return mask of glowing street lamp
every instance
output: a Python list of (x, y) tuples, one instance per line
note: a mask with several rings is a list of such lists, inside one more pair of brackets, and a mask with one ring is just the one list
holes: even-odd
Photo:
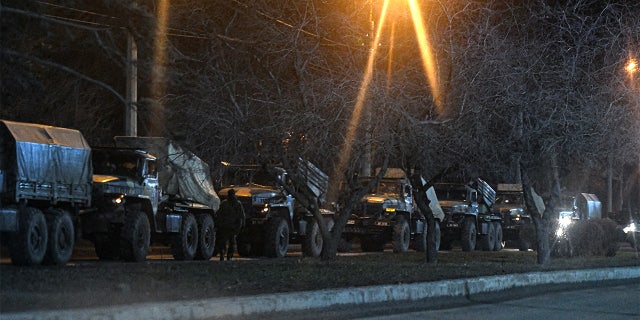
[(625, 66), (625, 69), (628, 74), (631, 75), (635, 74), (639, 69), (638, 60), (634, 58), (630, 58)]

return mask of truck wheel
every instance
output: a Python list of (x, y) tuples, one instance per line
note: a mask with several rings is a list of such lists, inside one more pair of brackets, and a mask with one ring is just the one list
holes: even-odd
[(171, 247), (173, 256), (175, 260), (193, 260), (197, 251), (198, 241), (198, 228), (197, 223), (193, 215), (189, 213), (182, 215), (182, 220), (180, 232), (173, 237), (173, 242)]
[(104, 233), (100, 233), (95, 236), (94, 244), (95, 252), (100, 260), (116, 260), (120, 258), (120, 247), (119, 238), (109, 234)]
[(269, 221), (267, 226), (266, 239), (264, 249), (264, 254), (269, 257), (285, 257), (288, 246), (289, 238), (289, 230), (287, 222), (281, 218), (274, 218)]
[(267, 257), (273, 257), (277, 258), (284, 257), (286, 254), (289, 242), (289, 227), (287, 223), (284, 219), (280, 218), (274, 218), (269, 221), (267, 228), (266, 239), (265, 243), (264, 252)]
[(480, 237), (477, 244), (478, 248), (479, 249), (483, 251), (493, 251), (493, 245), (495, 244), (496, 240), (496, 229), (492, 222), (488, 222), (487, 225), (489, 228), (489, 230), (487, 230), (487, 234), (480, 235)]
[(121, 239), (122, 245), (121, 249), (122, 257), (125, 261), (136, 262), (143, 262), (148, 254), (150, 245), (150, 225), (147, 217), (142, 211), (132, 211), (125, 214), (124, 224), (122, 228), (122, 232)]
[(393, 248), (393, 253), (402, 253), (407, 252), (409, 247), (411, 234), (409, 224), (404, 216), (399, 216), (396, 221), (393, 228), (392, 242)]
[(196, 260), (209, 260), (213, 255), (215, 247), (215, 238), (216, 236), (214, 222), (212, 216), (208, 214), (201, 214), (197, 216), (198, 233), (199, 237), (198, 246), (195, 257)]
[(68, 262), (72, 255), (75, 242), (74, 227), (70, 214), (66, 211), (62, 210), (50, 210), (47, 216), (48, 232), (48, 241), (47, 250), (44, 258), (43, 263), (49, 265), (56, 265), (60, 266), (64, 265)]
[(500, 222), (495, 221), (491, 223), (494, 224), (494, 228), (495, 234), (493, 250), (496, 251), (501, 251), (503, 248), (503, 233), (502, 226)]
[(323, 238), (318, 224), (314, 217), (312, 220), (307, 234), (304, 238), (302, 244), (302, 251), (305, 256), (314, 257), (320, 256), (322, 250), (323, 244)]
[(9, 244), (10, 256), (13, 264), (26, 266), (37, 265), (43, 261), (47, 248), (48, 235), (46, 221), (44, 214), (39, 209), (28, 207), (19, 211), (19, 226), (18, 231), (12, 234)]
[(475, 250), (477, 236), (475, 220), (472, 218), (466, 218), (462, 226), (462, 231), (461, 242), (462, 250), (469, 252)]
[(384, 250), (384, 242), (380, 239), (376, 237), (362, 237), (360, 241), (361, 251), (366, 252), (380, 252)]

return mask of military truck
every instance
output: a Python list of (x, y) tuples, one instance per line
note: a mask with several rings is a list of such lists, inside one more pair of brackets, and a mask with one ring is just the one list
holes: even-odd
[[(215, 246), (215, 236), (214, 213), (218, 208), (220, 201), (213, 187), (208, 165), (196, 156), (168, 139), (160, 137), (114, 137), (116, 148), (97, 148), (93, 149), (94, 185), (95, 202), (101, 209), (82, 215), (83, 235), (94, 243), (96, 252), (100, 259), (123, 259), (127, 261), (143, 261), (148, 254), (150, 243), (155, 242), (171, 246), (173, 257), (177, 260), (207, 260), (212, 257)], [(123, 204), (116, 207), (110, 204)]]
[[(362, 251), (382, 251), (385, 244), (391, 242), (394, 253), (407, 252), (412, 243), (415, 251), (426, 251), (426, 219), (418, 209), (413, 198), (413, 188), (408, 178), (403, 170), (399, 168), (388, 168), (384, 176), (368, 192), (354, 208), (342, 234), (343, 240), (341, 251), (348, 251), (351, 243), (355, 238), (359, 239)], [(359, 177), (358, 182), (365, 187), (376, 177)]]
[(488, 251), (497, 251), (502, 249), (502, 230), (501, 217), (490, 210), (495, 201), (495, 191), (482, 179), (478, 178), (466, 184), (454, 183), (436, 183), (434, 187), (441, 206), (445, 214), (445, 218), (441, 225), (442, 235), (441, 248), (450, 249), (453, 241), (459, 241), (463, 251), (473, 251), (477, 249)]
[(530, 227), (533, 222), (530, 214), (526, 212), (524, 200), (524, 196), (521, 184), (498, 184), (496, 187), (496, 201), (491, 210), (502, 218), (503, 240), (508, 244), (515, 243), (520, 251), (527, 251), (532, 245), (529, 240), (521, 236), (521, 231), (525, 228)]
[(313, 164), (303, 159), (298, 159), (294, 168), (290, 172), (281, 166), (261, 165), (235, 165), (223, 162), (219, 170), (220, 189), (218, 193), (224, 199), (230, 189), (234, 189), (237, 197), (244, 207), (246, 219), (245, 226), (237, 237), (238, 253), (242, 256), (252, 256), (285, 257), (290, 243), (300, 243), (305, 256), (320, 256), (323, 244), (323, 240), (318, 223), (312, 214), (286, 189), (291, 188), (301, 191), (311, 199), (305, 199), (317, 202), (325, 224), (330, 229), (333, 225), (334, 212), (325, 204), (325, 197), (328, 186), (328, 176)]
[(16, 265), (37, 265), (41, 263), (56, 265), (64, 265), (70, 259), (76, 239), (80, 214), (91, 208), (92, 192), (92, 180), (91, 149), (81, 133), (76, 130), (43, 125), (0, 120), (0, 243), (7, 245), (12, 263)]

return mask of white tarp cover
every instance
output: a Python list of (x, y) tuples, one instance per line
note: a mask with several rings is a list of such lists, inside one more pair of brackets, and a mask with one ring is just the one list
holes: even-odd
[(79, 185), (90, 185), (92, 180), (91, 149), (81, 133), (77, 130), (49, 126), (37, 124), (23, 123), (4, 120), (0, 121), (15, 141), (16, 151), (16, 179), (22, 181), (56, 183)]
[(193, 200), (206, 205), (215, 210), (219, 209), (220, 200), (215, 191), (210, 174), (209, 166), (202, 160), (190, 151), (184, 149), (167, 138), (159, 137), (141, 137), (119, 136), (114, 139), (117, 147), (142, 149), (157, 157), (158, 161), (158, 175), (159, 183), (164, 192), (168, 194), (175, 195), (182, 198)]

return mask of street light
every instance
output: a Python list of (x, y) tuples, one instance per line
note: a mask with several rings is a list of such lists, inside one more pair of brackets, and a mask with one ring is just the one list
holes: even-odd
[(627, 63), (625, 67), (626, 72), (631, 76), (637, 72), (639, 67), (638, 64), (638, 60), (634, 58), (630, 58)]

